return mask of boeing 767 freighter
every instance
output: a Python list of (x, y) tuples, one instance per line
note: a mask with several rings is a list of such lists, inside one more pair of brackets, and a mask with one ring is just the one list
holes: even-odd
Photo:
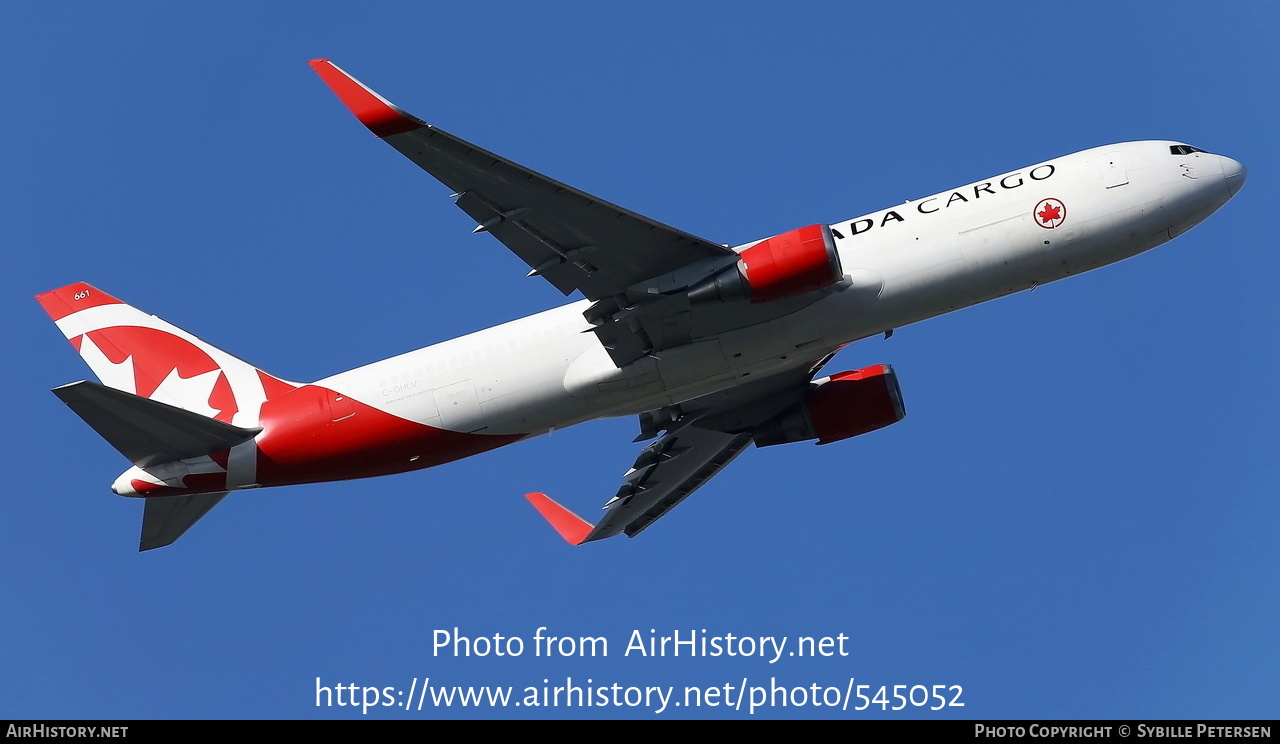
[(456, 205), (554, 287), (579, 301), (310, 383), (287, 382), (87, 284), (77, 283), (39, 295), (38, 300), (101, 382), (75, 382), (53, 391), (133, 464), (111, 487), (116, 494), (144, 499), (141, 550), (170, 545), (231, 491), (385, 475), (434, 466), (600, 417), (638, 416), (643, 447), (597, 524), (589, 523), (539, 492), (528, 498), (568, 542), (576, 544), (621, 534), (636, 536), (749, 447), (807, 441), (829, 444), (901, 421), (906, 412), (894, 371), (887, 363), (818, 377), (823, 367), (845, 344), (1128, 258), (1180, 235), (1227, 203), (1247, 177), (1240, 162), (1174, 141), (1127, 142), (1074, 153), (850, 220), (807, 226), (737, 247), (714, 243), (638, 215), (492, 154), (407, 114), (325, 59), (309, 63), (362, 124), (454, 192)]

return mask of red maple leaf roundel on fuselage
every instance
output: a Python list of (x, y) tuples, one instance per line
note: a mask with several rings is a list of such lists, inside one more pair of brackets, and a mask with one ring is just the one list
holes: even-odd
[(1033, 211), (1036, 218), (1036, 224), (1047, 229), (1052, 229), (1061, 225), (1065, 220), (1065, 206), (1058, 199), (1049, 198), (1040, 201)]

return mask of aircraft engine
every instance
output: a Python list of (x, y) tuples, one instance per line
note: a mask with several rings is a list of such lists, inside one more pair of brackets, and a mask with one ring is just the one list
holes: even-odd
[(825, 444), (864, 434), (900, 421), (906, 413), (896, 376), (891, 366), (886, 364), (868, 367), (855, 371), (841, 372), (814, 382), (802, 402), (752, 431), (757, 447), (816, 439), (818, 444)]
[(819, 224), (793, 230), (762, 241), (742, 251), (738, 262), (701, 281), (689, 290), (689, 300), (694, 303), (717, 301), (724, 302), (748, 299), (753, 302), (766, 302), (799, 295), (829, 286), (839, 281), (844, 274), (829, 226)]

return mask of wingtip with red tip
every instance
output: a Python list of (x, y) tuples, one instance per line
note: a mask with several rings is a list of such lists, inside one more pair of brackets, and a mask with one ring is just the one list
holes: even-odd
[(425, 123), (410, 115), (361, 83), (328, 59), (315, 59), (307, 62), (358, 120), (380, 138), (402, 133), (422, 127)]
[(581, 545), (595, 527), (550, 498), (544, 493), (528, 493), (526, 498), (564, 539), (571, 545)]

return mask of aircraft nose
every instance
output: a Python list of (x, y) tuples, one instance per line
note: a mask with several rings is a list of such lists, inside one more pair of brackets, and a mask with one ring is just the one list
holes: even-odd
[(1242, 187), (1247, 177), (1247, 170), (1240, 162), (1228, 157), (1220, 156), (1221, 158), (1224, 178), (1229, 191), (1230, 195), (1234, 196)]

